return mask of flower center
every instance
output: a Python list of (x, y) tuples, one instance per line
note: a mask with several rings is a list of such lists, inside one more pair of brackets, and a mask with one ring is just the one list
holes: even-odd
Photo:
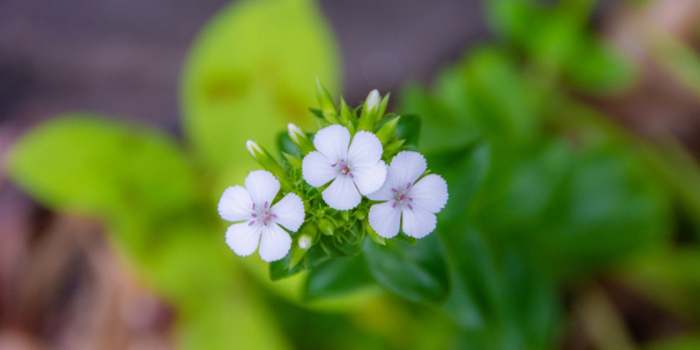
[(248, 225), (252, 226), (257, 223), (261, 223), (266, 227), (273, 219), (277, 217), (276, 215), (272, 213), (268, 202), (266, 201), (264, 204), (263, 208), (257, 208), (255, 203), (252, 204), (253, 213), (251, 214), (252, 218)]
[(393, 208), (396, 208), (398, 206), (403, 206), (404, 204), (411, 210), (413, 209), (412, 205), (409, 203), (413, 201), (413, 199), (407, 195), (409, 195), (409, 190), (411, 186), (411, 183), (408, 183), (405, 188), (392, 188), (391, 190), (394, 194), (394, 199)]
[(341, 159), (339, 163), (335, 163), (330, 166), (334, 168), (336, 168), (339, 164), (340, 166), (340, 174), (349, 176), (351, 179), (355, 177), (353, 175), (349, 168), (348, 164), (346, 163), (344, 159)]

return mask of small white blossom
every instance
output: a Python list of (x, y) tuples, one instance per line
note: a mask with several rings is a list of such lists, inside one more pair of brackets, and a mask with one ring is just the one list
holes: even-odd
[(400, 225), (406, 235), (416, 238), (423, 238), (436, 228), (437, 222), (436, 215), (446, 204), (448, 197), (447, 185), (444, 179), (438, 175), (432, 174), (420, 178), (428, 167), (424, 158), (419, 152), (403, 151), (394, 157), (388, 169), (386, 182), (378, 191), (369, 195), (369, 199), (386, 202), (374, 205), (370, 208), (369, 219), (371, 227), (382, 237), (389, 238), (397, 236)]
[(303, 160), (302, 167), (303, 179), (312, 186), (319, 187), (333, 181), (322, 193), (323, 200), (332, 208), (340, 210), (348, 210), (356, 207), (361, 201), (361, 195), (366, 195), (376, 191), (383, 185), (386, 175), (386, 165), (381, 159), (383, 150), (380, 140), (372, 133), (365, 131), (358, 131), (351, 140), (349, 131), (341, 125), (331, 125), (317, 132), (313, 142), (317, 151), (310, 152)]
[(269, 263), (283, 258), (291, 248), (291, 237), (280, 225), (291, 231), (297, 231), (304, 220), (304, 208), (301, 198), (293, 193), (289, 193), (274, 205), (272, 203), (280, 188), (280, 182), (270, 173), (263, 170), (251, 171), (245, 180), (245, 187), (239, 186), (230, 187), (225, 190), (218, 205), (218, 210), (221, 217), (226, 220), (235, 223), (228, 228), (226, 235), (226, 242), (235, 253), (241, 256), (251, 255), (260, 246), (259, 253), (261, 258)]

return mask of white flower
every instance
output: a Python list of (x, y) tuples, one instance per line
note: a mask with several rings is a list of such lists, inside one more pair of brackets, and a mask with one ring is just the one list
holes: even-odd
[(350, 133), (346, 128), (340, 125), (331, 125), (317, 132), (313, 141), (317, 151), (311, 152), (303, 159), (302, 168), (303, 177), (306, 182), (315, 187), (319, 187), (331, 181), (330, 186), (323, 191), (322, 196), (325, 202), (332, 208), (340, 210), (348, 210), (357, 206), (361, 200), (361, 195), (366, 195), (378, 190), (384, 182), (386, 175), (386, 167), (381, 157), (383, 151), (381, 143), (374, 134), (366, 131), (357, 131), (350, 144)]
[(235, 223), (226, 230), (226, 242), (235, 253), (241, 256), (251, 255), (260, 244), (259, 253), (262, 259), (268, 262), (276, 261), (283, 258), (291, 247), (291, 237), (280, 225), (291, 231), (297, 231), (304, 220), (304, 208), (301, 198), (293, 193), (289, 193), (274, 205), (272, 203), (280, 188), (280, 182), (270, 173), (263, 170), (251, 171), (245, 180), (245, 187), (239, 186), (230, 187), (225, 190), (218, 205), (218, 210), (221, 217), (226, 220)]
[(444, 179), (438, 175), (430, 174), (421, 178), (427, 167), (424, 157), (419, 152), (403, 151), (394, 157), (388, 170), (387, 179), (382, 188), (368, 196), (371, 200), (385, 201), (384, 203), (376, 204), (370, 208), (369, 221), (372, 228), (382, 237), (389, 238), (397, 236), (401, 224), (404, 233), (415, 238), (422, 238), (435, 230), (437, 223), (436, 215), (446, 204), (448, 197), (447, 185)]

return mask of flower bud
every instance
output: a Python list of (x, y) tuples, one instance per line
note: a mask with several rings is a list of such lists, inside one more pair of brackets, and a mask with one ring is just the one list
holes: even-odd
[(330, 220), (326, 219), (322, 219), (318, 221), (318, 228), (324, 235), (331, 236), (333, 235), (336, 228), (336, 227)]
[(294, 124), (289, 122), (288, 127), (288, 134), (291, 140), (298, 146), (301, 151), (303, 155), (305, 155), (315, 150), (315, 148), (312, 142), (308, 137), (303, 131), (303, 130)]
[(298, 240), (298, 245), (301, 249), (305, 250), (311, 247), (312, 240), (311, 237), (310, 237), (306, 235), (301, 235)]
[(246, 147), (248, 151), (260, 166), (261, 165), (264, 169), (269, 171), (276, 176), (281, 183), (285, 183), (286, 177), (285, 171), (275, 159), (265, 150), (254, 141), (248, 140), (246, 143)]
[(337, 111), (335, 107), (331, 96), (327, 89), (321, 85), (321, 84), (317, 76), (316, 81), (317, 88), (316, 93), (317, 99), (322, 113), (325, 119), (331, 124), (335, 124), (339, 123)]
[(381, 98), (377, 89), (370, 91), (364, 103), (360, 117), (358, 125), (358, 130), (364, 130), (373, 132), (377, 121), (377, 116)]
[(381, 98), (381, 97), (377, 89), (373, 89), (368, 95), (365, 102), (365, 107), (369, 113), (378, 110)]
[(399, 118), (398, 116), (391, 119), (387, 120), (377, 132), (376, 135), (382, 143), (383, 146), (385, 146), (391, 141), (392, 141), (396, 132), (400, 116)]
[(349, 107), (345, 101), (341, 97), (340, 114), (340, 120), (341, 124), (347, 127), (351, 134), (354, 134), (357, 121), (357, 117), (353, 111)]

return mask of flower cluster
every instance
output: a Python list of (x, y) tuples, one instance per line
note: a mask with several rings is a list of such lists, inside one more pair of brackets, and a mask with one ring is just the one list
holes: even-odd
[(434, 231), (437, 225), (436, 215), (446, 204), (448, 197), (447, 185), (443, 178), (429, 172), (425, 158), (420, 153), (410, 150), (415, 146), (406, 143), (408, 127), (402, 127), (404, 116), (384, 115), (389, 96), (381, 97), (376, 89), (371, 92), (363, 105), (353, 110), (341, 99), (340, 109), (336, 108), (326, 89), (317, 83), (317, 93), (320, 109), (311, 111), (317, 116), (320, 130), (314, 135), (308, 135), (295, 125), (289, 124), (287, 134), (280, 139), (282, 161), (275, 160), (266, 150), (249, 140), (246, 147), (256, 160), (265, 170), (252, 171), (245, 180), (245, 187), (237, 186), (226, 188), (217, 207), (222, 218), (233, 223), (226, 232), (226, 242), (237, 255), (248, 256), (258, 248), (261, 258), (268, 262), (283, 260), (290, 271), (302, 261), (305, 268), (310, 268), (332, 256), (358, 255), (366, 235), (378, 244), (385, 244), (385, 239), (396, 237), (401, 231), (408, 240), (422, 238)]

